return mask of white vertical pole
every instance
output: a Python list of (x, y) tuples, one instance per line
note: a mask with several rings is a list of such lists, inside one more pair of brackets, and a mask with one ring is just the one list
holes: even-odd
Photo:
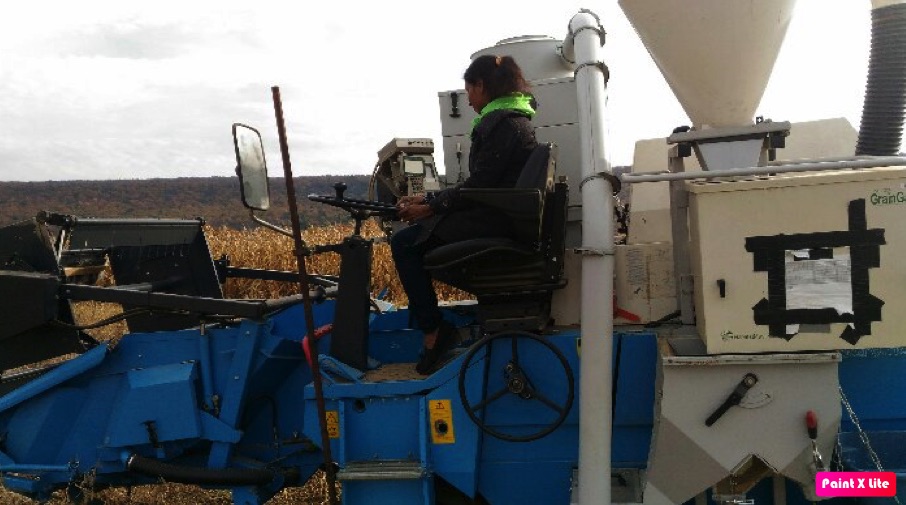
[(611, 502), (612, 368), (613, 330), (612, 304), (614, 261), (612, 184), (598, 174), (611, 174), (611, 169), (605, 148), (606, 69), (602, 59), (603, 33), (598, 17), (584, 9), (572, 18), (564, 50), (575, 61), (582, 173), (583, 181), (579, 181), (582, 201), (582, 252), (581, 327), (582, 346), (581, 351), (579, 453), (579, 505), (598, 505)]

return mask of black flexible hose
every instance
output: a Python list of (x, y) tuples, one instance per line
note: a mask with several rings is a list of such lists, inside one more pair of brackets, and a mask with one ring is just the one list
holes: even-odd
[(149, 476), (162, 479), (167, 482), (200, 485), (223, 486), (261, 486), (269, 483), (275, 478), (275, 472), (264, 469), (233, 468), (213, 469), (178, 465), (132, 454), (126, 462), (127, 470)]
[(855, 155), (898, 156), (901, 144), (906, 106), (906, 4), (896, 4), (872, 10), (872, 28), (871, 53), (861, 123)]

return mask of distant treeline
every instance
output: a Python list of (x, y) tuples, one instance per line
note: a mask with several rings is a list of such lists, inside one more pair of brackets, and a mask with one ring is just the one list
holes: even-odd
[[(90, 181), (9, 182), (0, 182), (0, 227), (32, 217), (42, 210), (84, 217), (119, 217), (204, 218), (208, 224), (217, 227), (225, 226), (237, 229), (254, 226), (241, 202), (238, 178), (233, 177)], [(348, 185), (346, 195), (351, 198), (366, 198), (369, 175), (352, 176), (313, 176), (296, 178), (295, 185), (302, 227), (327, 225), (348, 219), (345, 211), (309, 201), (306, 197), (310, 194), (334, 195), (333, 183), (341, 181)], [(288, 226), (290, 221), (287, 203), (285, 184), (282, 179), (272, 178), (270, 182), (271, 208), (264, 217), (269, 221)]]

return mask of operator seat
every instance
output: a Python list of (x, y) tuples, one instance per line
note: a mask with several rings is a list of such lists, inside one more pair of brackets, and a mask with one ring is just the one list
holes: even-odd
[(461, 198), (503, 211), (513, 220), (515, 239), (505, 237), (479, 238), (450, 243), (430, 251), (425, 257), (425, 266), (434, 278), (475, 295), (478, 302), (478, 320), (490, 334), (505, 330), (540, 331), (549, 323), (552, 292), (567, 285), (562, 276), (568, 187), (565, 182), (554, 182), (557, 154), (557, 145), (548, 143), (537, 146), (530, 156), (514, 188), (469, 188), (460, 190)]

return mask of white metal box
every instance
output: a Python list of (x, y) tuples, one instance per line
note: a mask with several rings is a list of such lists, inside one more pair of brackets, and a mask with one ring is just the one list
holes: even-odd
[[(570, 205), (580, 205), (580, 192), (577, 187), (581, 179), (578, 120), (578, 108), (575, 81), (570, 77), (531, 81), (532, 92), (538, 103), (537, 113), (532, 122), (539, 142), (555, 142), (559, 148), (557, 176), (567, 176), (572, 188), (570, 192)], [(476, 114), (468, 103), (467, 95), (464, 90), (453, 90), (438, 93), (443, 141), (443, 162), (447, 181), (451, 183), (459, 182), (468, 176), (468, 159), (470, 147), (471, 123)]]
[(677, 310), (675, 277), (673, 267), (673, 255), (672, 244), (668, 242), (644, 244), (622, 245), (616, 246), (615, 257), (615, 310), (614, 316), (616, 324), (643, 324), (658, 320)]
[(690, 193), (689, 210), (692, 270), (695, 277), (695, 305), (697, 326), (708, 353), (746, 353), (906, 346), (906, 206), (906, 168), (883, 168), (789, 175), (747, 180), (686, 183)]

